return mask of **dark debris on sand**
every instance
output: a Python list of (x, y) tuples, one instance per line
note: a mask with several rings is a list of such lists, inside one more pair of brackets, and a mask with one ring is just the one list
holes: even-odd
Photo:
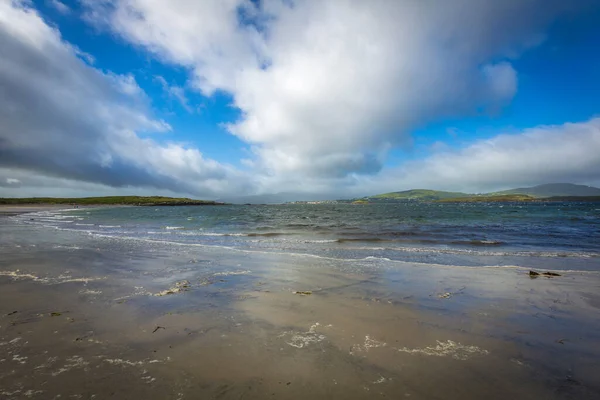
[(529, 277), (534, 278), (536, 278), (540, 276), (551, 277), (557, 277), (561, 276), (560, 274), (552, 272), (545, 272), (541, 273), (531, 270), (529, 272)]

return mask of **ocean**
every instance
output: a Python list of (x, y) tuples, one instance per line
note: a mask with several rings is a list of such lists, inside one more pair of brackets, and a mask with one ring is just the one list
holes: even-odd
[(71, 231), (100, 238), (144, 241), (149, 245), (170, 243), (180, 245), (213, 247), (252, 252), (269, 252), (285, 254), (301, 254), (349, 261), (371, 259), (391, 262), (400, 261), (425, 264), (468, 266), (516, 266), (534, 269), (600, 271), (600, 203), (441, 203), (407, 202), (403, 203), (362, 205), (342, 204), (310, 204), (159, 207), (140, 207), (84, 208), (61, 211), (43, 211), (16, 217), (20, 222), (63, 231)]

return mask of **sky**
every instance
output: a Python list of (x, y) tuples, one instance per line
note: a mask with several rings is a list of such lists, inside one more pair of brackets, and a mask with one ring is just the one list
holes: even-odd
[(0, 197), (134, 195), (166, 195), (210, 199), (227, 199), (241, 196), (288, 193), (289, 197), (347, 198), (415, 188), (480, 192), (556, 182), (600, 185), (600, 1), (588, 0), (433, 0), (425, 1), (403, 0), (0, 0)]

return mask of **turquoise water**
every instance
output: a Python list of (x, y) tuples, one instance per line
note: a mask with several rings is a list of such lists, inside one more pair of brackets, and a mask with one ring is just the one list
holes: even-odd
[(96, 236), (195, 246), (223, 247), (237, 250), (303, 254), (349, 260), (378, 258), (383, 261), (406, 261), (418, 263), (469, 266), (515, 266), (561, 270), (600, 270), (600, 203), (422, 203), (405, 203), (365, 205), (336, 204), (243, 206), (127, 207), (48, 211), (16, 217), (24, 223), (38, 225), (45, 228), (73, 231)]

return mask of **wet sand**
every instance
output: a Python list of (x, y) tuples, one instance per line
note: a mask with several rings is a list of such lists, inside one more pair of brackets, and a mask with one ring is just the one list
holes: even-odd
[(600, 382), (596, 379), (600, 364), (600, 274), (567, 271), (560, 277), (530, 279), (527, 268), (484, 268), (429, 266), (406, 263), (383, 264), (371, 259), (358, 266), (339, 261), (314, 257), (241, 252), (190, 246), (163, 245), (78, 235), (13, 224), (8, 217), (0, 222), (0, 399), (106, 399), (242, 399), (371, 398), (442, 399), (600, 399)]

